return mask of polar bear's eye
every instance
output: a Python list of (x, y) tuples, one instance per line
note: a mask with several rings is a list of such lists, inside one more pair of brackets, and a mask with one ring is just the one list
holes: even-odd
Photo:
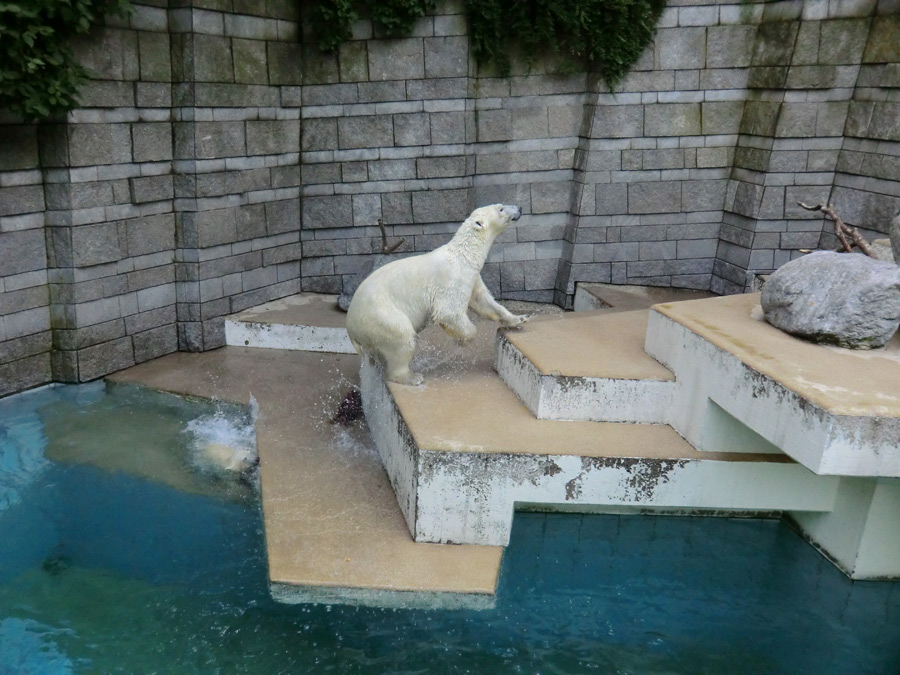
[(480, 221), (475, 221), (476, 226), (483, 229), (484, 226), (482, 222)]

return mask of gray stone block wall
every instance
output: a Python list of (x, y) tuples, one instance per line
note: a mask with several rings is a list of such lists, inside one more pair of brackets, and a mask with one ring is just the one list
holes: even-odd
[(84, 89), (81, 109), (37, 127), (0, 112), (0, 395), (52, 380), (81, 381), (179, 349), (204, 350), (222, 345), (225, 315), (303, 290), (338, 293), (381, 243), (380, 221), (400, 254), (425, 251), (446, 242), (472, 207), (494, 202), (517, 202), (526, 216), (497, 240), (482, 276), (499, 298), (551, 301), (568, 307), (578, 282), (638, 283), (742, 292), (759, 272), (770, 271), (808, 248), (833, 245), (822, 219), (799, 208), (796, 201), (831, 201), (847, 221), (878, 234), (900, 206), (899, 9), (893, 0), (743, 2), (739, 0), (670, 0), (655, 39), (613, 95), (592, 74), (556, 75), (541, 61), (501, 77), (472, 61), (463, 0), (441, 0), (406, 39), (385, 40), (362, 18), (336, 54), (321, 54), (301, 36), (297, 1), (140, 0), (131, 18), (112, 21), (75, 47), (95, 77)]

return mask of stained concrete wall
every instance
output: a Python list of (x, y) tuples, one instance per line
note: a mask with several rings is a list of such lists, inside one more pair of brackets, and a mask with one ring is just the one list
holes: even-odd
[(96, 76), (83, 92), (82, 107), (60, 121), (33, 126), (0, 112), (0, 395), (52, 380), (83, 381), (177, 349), (204, 350), (222, 345), (224, 315), (302, 290), (337, 293), (380, 242), (379, 219), (402, 252), (425, 251), (445, 242), (471, 207), (494, 201), (519, 203), (528, 217), (500, 237), (485, 268), (484, 279), (497, 296), (570, 304), (577, 281), (670, 285), (741, 293), (755, 278), (821, 241), (823, 220), (800, 210), (794, 202), (832, 200), (847, 221), (882, 233), (900, 204), (897, 173), (900, 160), (900, 9), (895, 0), (772, 2), (672, 0), (661, 18), (658, 35), (613, 96), (593, 75), (554, 76), (545, 62), (503, 78), (475, 66), (469, 48), (463, 0), (444, 0), (402, 40), (381, 39), (366, 19), (355, 24), (353, 38), (332, 56), (304, 46), (297, 0), (140, 0), (132, 17), (99, 28), (77, 51)]

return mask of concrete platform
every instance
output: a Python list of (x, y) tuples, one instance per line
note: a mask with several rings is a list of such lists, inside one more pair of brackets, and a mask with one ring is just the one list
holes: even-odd
[(862, 351), (817, 345), (785, 334), (762, 320), (758, 293), (705, 300), (657, 305), (650, 316), (645, 350), (676, 373), (677, 383), (668, 421), (690, 442), (700, 449), (716, 450), (743, 427), (818, 474), (900, 478), (900, 336), (880, 350)]
[(648, 286), (579, 282), (576, 287), (573, 308), (575, 312), (602, 310), (609, 312), (627, 311), (639, 309), (648, 309), (653, 305), (665, 302), (673, 302), (714, 297), (716, 295), (708, 291), (689, 289)]
[(503, 381), (525, 404), (535, 416), (542, 419), (664, 423), (674, 389), (674, 375), (643, 350), (649, 311), (641, 310), (610, 313), (602, 311), (567, 313), (559, 320), (530, 322), (519, 331), (504, 331), (498, 334), (495, 368)]
[(257, 427), (264, 519), (272, 596), (286, 602), (344, 602), (385, 606), (491, 607), (503, 549), (498, 547), (445, 546), (413, 542), (386, 475), (364, 427), (349, 431), (328, 423), (343, 393), (358, 377), (359, 359), (355, 356), (232, 347), (199, 354), (177, 353), (116, 373), (110, 380), (135, 383), (181, 394), (216, 398), (246, 404), (252, 392), (261, 407)]
[(225, 329), (226, 345), (236, 346), (356, 354), (346, 332), (345, 325), (346, 314), (337, 308), (337, 296), (311, 293), (301, 293), (296, 295), (257, 306), (231, 316), (226, 320)]

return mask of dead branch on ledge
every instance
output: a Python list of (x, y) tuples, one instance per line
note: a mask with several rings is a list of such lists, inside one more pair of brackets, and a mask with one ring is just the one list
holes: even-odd
[(823, 203), (815, 206), (808, 205), (802, 202), (797, 202), (799, 206), (807, 210), (814, 211), (820, 211), (825, 215), (833, 220), (835, 234), (841, 243), (841, 248), (837, 249), (847, 252), (851, 252), (854, 246), (858, 247), (862, 253), (872, 258), (876, 257), (869, 243), (860, 233), (856, 227), (848, 225), (838, 216), (832, 204), (827, 204)]
[(387, 254), (392, 253), (404, 243), (405, 239), (401, 237), (399, 240), (390, 246), (388, 246), (387, 241), (386, 229), (384, 224), (383, 219), (379, 218), (378, 223), (381, 232), (382, 240), (382, 247), (381, 254)]

